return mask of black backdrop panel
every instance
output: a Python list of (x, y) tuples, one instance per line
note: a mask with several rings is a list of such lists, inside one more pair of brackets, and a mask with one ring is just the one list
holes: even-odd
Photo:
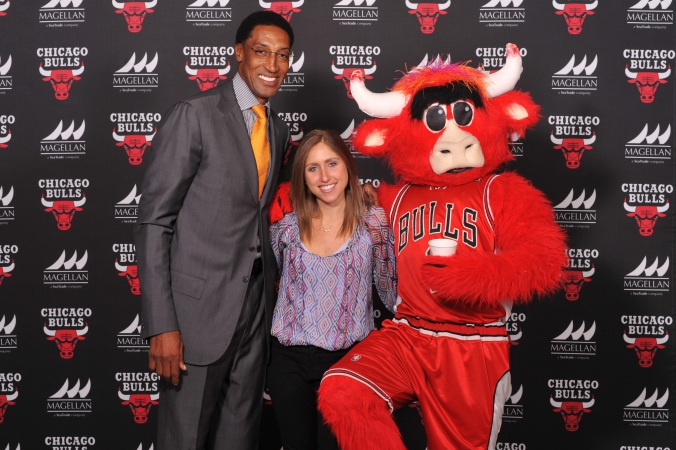
[[(248, 13), (268, 7), (287, 16), (296, 33), (295, 58), (282, 90), (271, 102), (296, 139), (316, 127), (334, 128), (350, 140), (350, 129), (367, 118), (348, 95), (342, 78), (356, 67), (367, 71), (369, 89), (384, 92), (410, 67), (439, 55), (494, 70), (504, 64), (504, 44), (514, 41), (522, 50), (524, 69), (518, 88), (528, 91), (542, 108), (539, 125), (511, 148), (516, 157), (509, 169), (522, 173), (547, 194), (555, 208), (558, 223), (568, 231), (570, 249), (566, 291), (514, 310), (511, 319), (513, 379), (497, 448), (501, 450), (574, 449), (610, 450), (676, 448), (675, 392), (676, 346), (674, 342), (673, 248), (674, 158), (676, 37), (671, 0), (612, 1), (458, 0), (429, 4), (390, 0), (263, 2), (248, 0), (161, 0), (137, 4), (87, 0), (0, 0), (0, 357), (0, 449), (152, 449), (157, 421), (157, 380), (147, 368), (147, 342), (138, 337), (139, 300), (132, 232), (141, 182), (156, 126), (171, 104), (234, 75), (237, 66), (233, 53), (235, 28)], [(414, 407), (395, 413), (408, 449), (425, 449), (424, 430)], [(392, 174), (381, 161), (355, 154), (363, 181), (393, 182)], [(272, 450), (281, 446), (271, 405), (265, 403), (260, 448)], [(569, 427), (555, 403), (583, 402), (584, 413)], [(142, 20), (125, 19), (124, 8), (146, 10)], [(146, 414), (134, 415), (128, 401), (151, 405)], [(435, 19), (425, 20), (413, 12), (439, 9)], [(375, 311), (378, 324), (388, 315), (382, 304)], [(640, 225), (635, 216), (654, 218)]]

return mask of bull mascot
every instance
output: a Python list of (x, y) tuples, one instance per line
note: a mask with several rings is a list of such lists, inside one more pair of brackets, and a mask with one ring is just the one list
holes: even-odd
[[(505, 401), (511, 393), (509, 365), (509, 339), (505, 324), (513, 303), (526, 304), (534, 296), (550, 295), (561, 286), (560, 272), (566, 265), (564, 233), (554, 221), (552, 207), (544, 195), (516, 173), (493, 173), (511, 158), (507, 139), (516, 140), (539, 120), (539, 108), (526, 93), (513, 90), (521, 72), (521, 59), (517, 46), (508, 43), (505, 67), (493, 74), (438, 58), (415, 68), (398, 81), (391, 92), (376, 95), (368, 90), (359, 71), (351, 77), (351, 91), (360, 108), (370, 116), (382, 118), (361, 123), (353, 143), (362, 154), (385, 157), (399, 181), (398, 185), (381, 185), (377, 196), (388, 215), (395, 239), (400, 302), (394, 319), (385, 321), (381, 329), (373, 332), (326, 373), (319, 391), (318, 407), (335, 434), (342, 449), (405, 449), (391, 411), (417, 402), (431, 450), (495, 448)], [(428, 253), (428, 240), (441, 238), (458, 242), (454, 256), (433, 256)]]

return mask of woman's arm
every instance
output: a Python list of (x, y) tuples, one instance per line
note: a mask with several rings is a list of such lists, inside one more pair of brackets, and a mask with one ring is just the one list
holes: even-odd
[(270, 225), (270, 238), (271, 246), (277, 262), (278, 272), (278, 277), (281, 273), (283, 268), (283, 254), (289, 240), (289, 230), (294, 221), (295, 215), (288, 213), (281, 220)]
[(394, 313), (397, 299), (397, 277), (395, 256), (394, 249), (394, 237), (387, 223), (387, 218), (383, 209), (378, 206), (372, 206), (364, 217), (364, 221), (373, 243), (372, 249), (372, 271), (376, 288), (383, 303), (390, 312)]

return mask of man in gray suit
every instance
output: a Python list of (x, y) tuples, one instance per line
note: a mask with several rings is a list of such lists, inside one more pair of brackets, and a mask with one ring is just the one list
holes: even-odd
[[(257, 449), (269, 334), (274, 303), (275, 259), (269, 243), (268, 210), (289, 136), (288, 127), (270, 111), (268, 99), (276, 94), (289, 68), (293, 33), (288, 23), (276, 13), (260, 11), (245, 18), (237, 31), (235, 52), (239, 65), (233, 80), (175, 105), (171, 108), (155, 138), (143, 184), (135, 236), (142, 293), (142, 337), (150, 339), (149, 368), (164, 378), (159, 402), (158, 449)], [(252, 130), (267, 146), (253, 144)], [(260, 160), (261, 147), (270, 160), (266, 164)]]

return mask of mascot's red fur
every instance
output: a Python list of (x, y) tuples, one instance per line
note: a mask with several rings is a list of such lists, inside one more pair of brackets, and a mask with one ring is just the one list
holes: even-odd
[[(521, 73), (521, 59), (516, 45), (508, 44), (506, 65), (498, 72), (490, 75), (465, 65), (437, 60), (422, 64), (405, 75), (388, 94), (374, 94), (367, 90), (360, 72), (354, 73), (350, 89), (363, 112), (383, 119), (364, 122), (357, 130), (354, 145), (362, 154), (385, 157), (400, 183), (394, 186), (381, 185), (378, 199), (388, 214), (394, 231), (401, 302), (395, 319), (370, 335), (326, 374), (319, 392), (319, 408), (344, 450), (379, 449), (405, 449), (390, 410), (418, 400), (430, 449), (494, 448), (500, 426), (502, 405), (511, 392), (508, 365), (508, 336), (503, 326), (513, 303), (524, 304), (535, 295), (548, 295), (560, 287), (560, 272), (566, 264), (564, 234), (554, 221), (552, 208), (542, 193), (516, 173), (492, 174), (500, 165), (513, 158), (508, 148), (508, 139), (516, 139), (537, 122), (539, 108), (526, 93), (512, 90)], [(426, 255), (428, 238), (451, 238), (458, 242), (456, 254), (451, 257)]]

